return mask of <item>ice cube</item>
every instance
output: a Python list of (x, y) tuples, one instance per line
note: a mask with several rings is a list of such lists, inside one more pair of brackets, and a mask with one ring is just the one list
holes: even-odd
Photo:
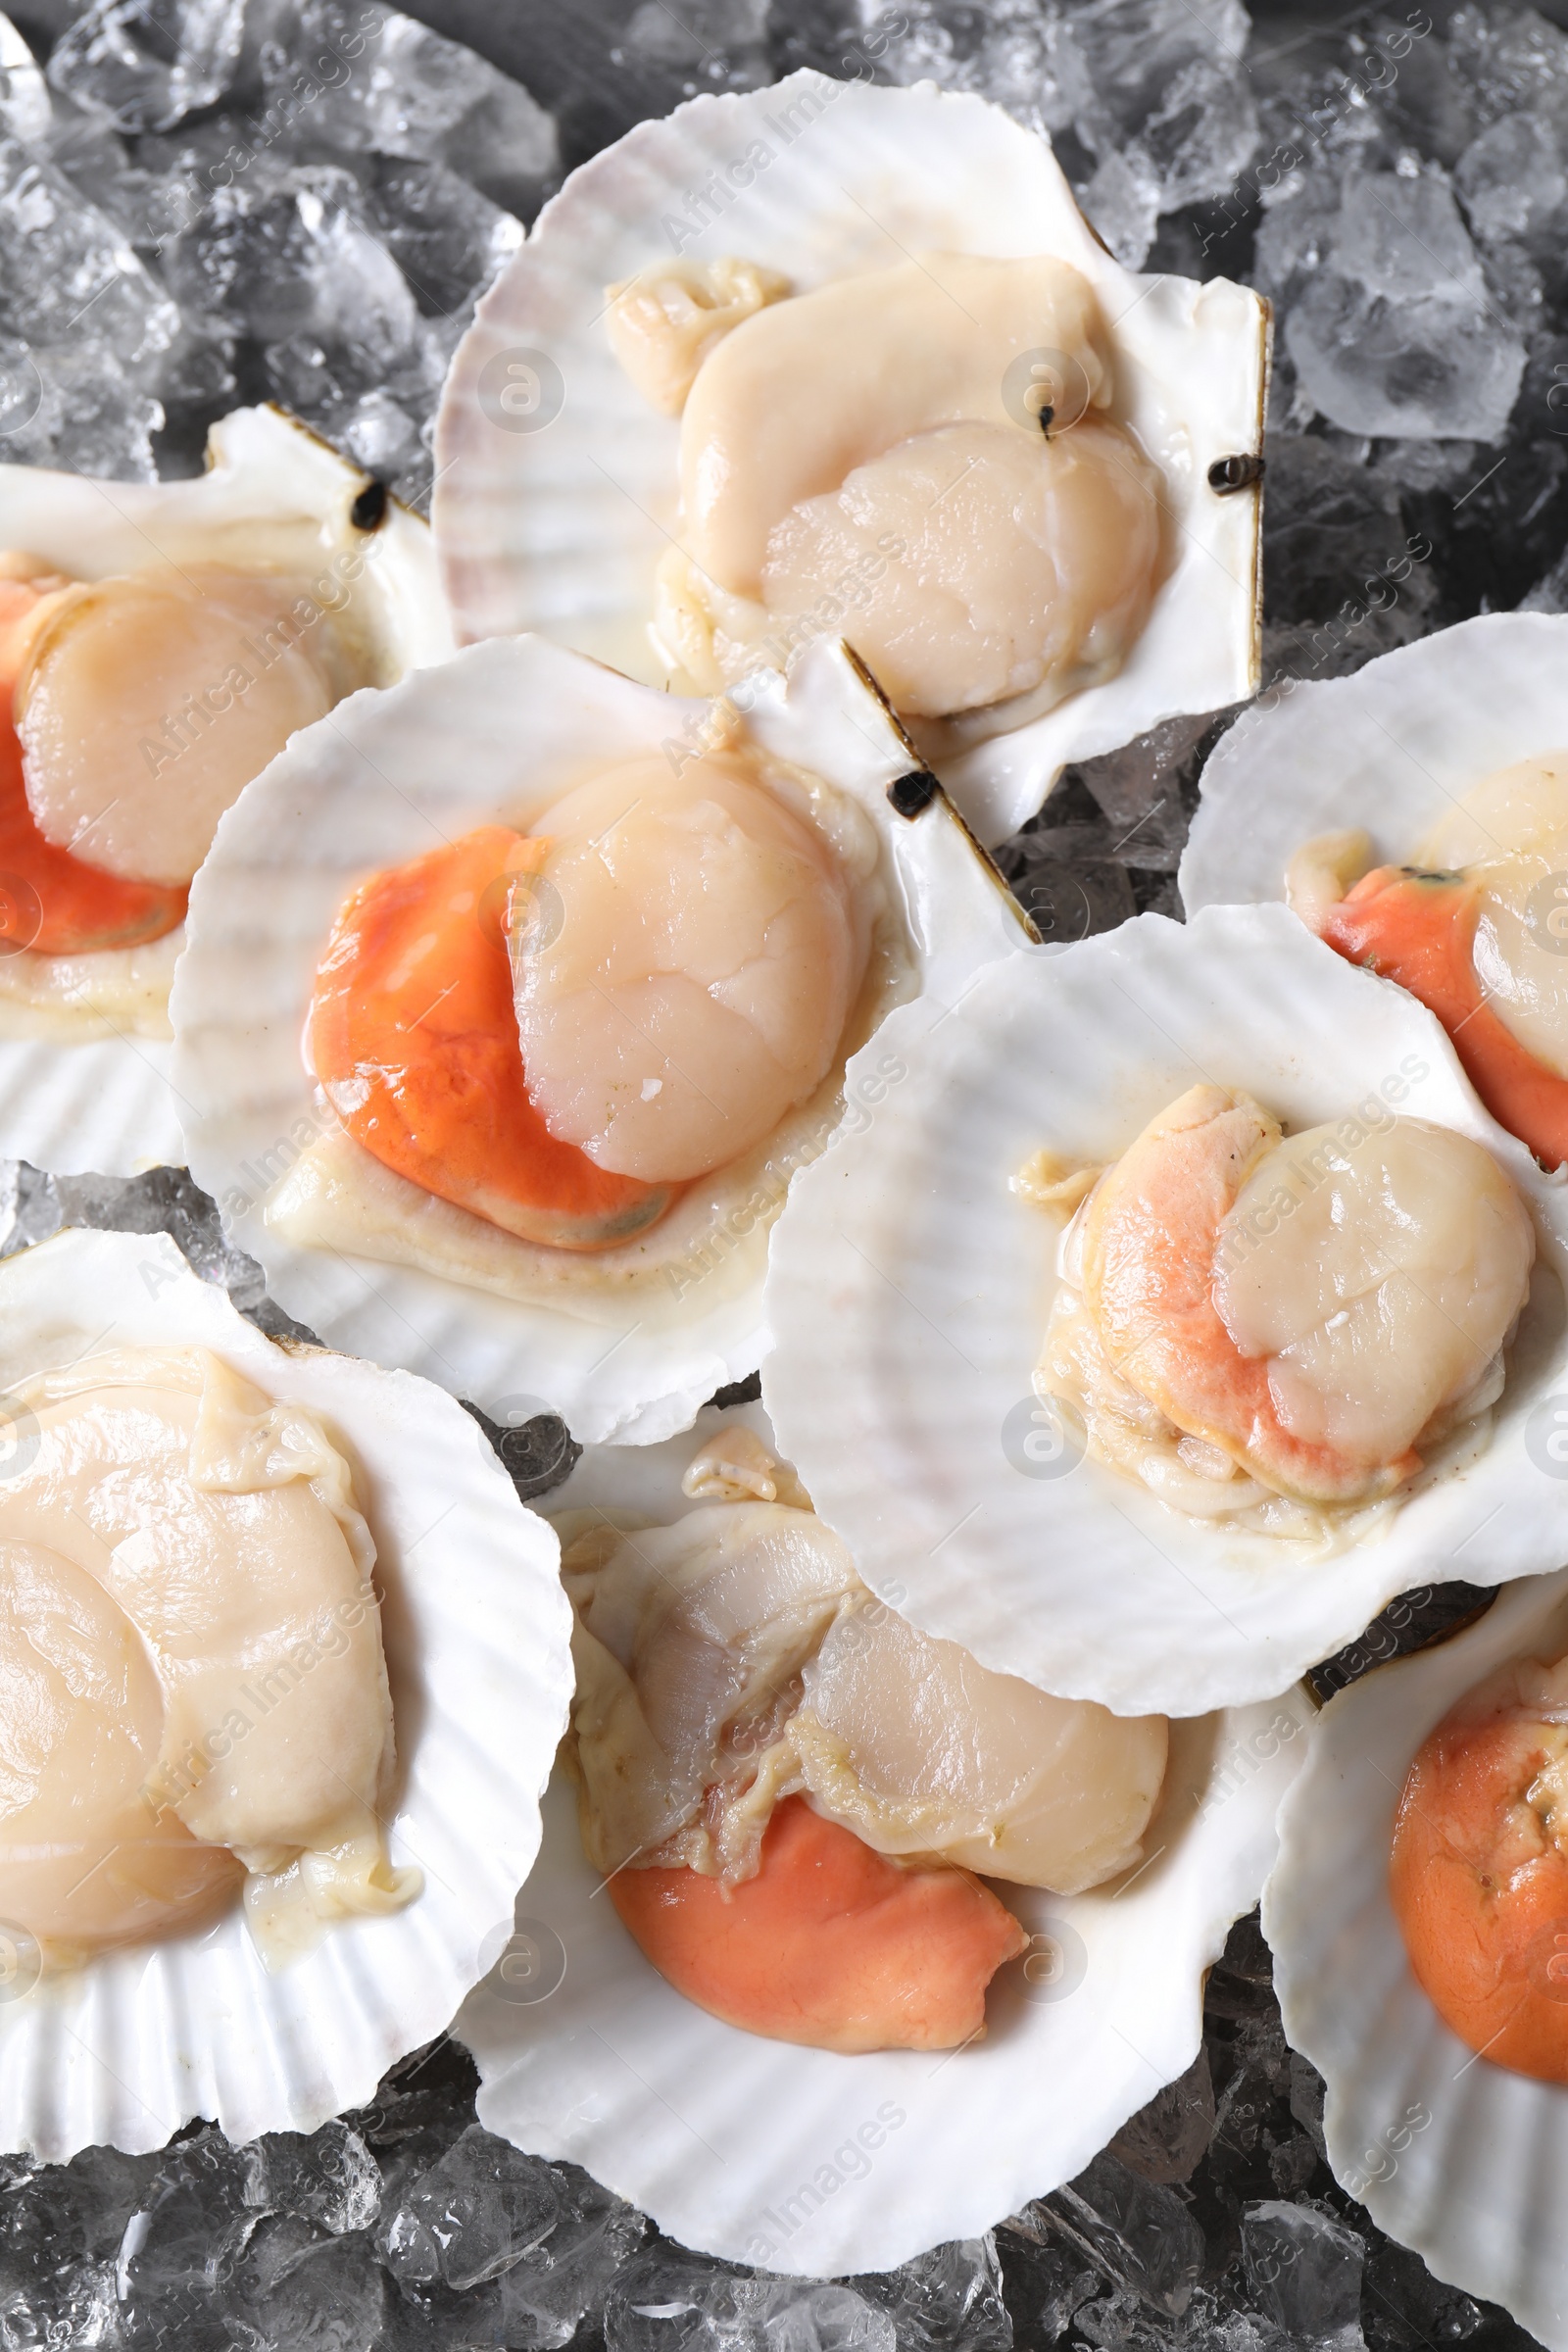
[(771, 2281), (733, 2270), (708, 2257), (662, 2243), (634, 2259), (614, 2281), (607, 2299), (604, 2322), (605, 2352), (760, 2352)]
[(1355, 2230), (1306, 2204), (1269, 2201), (1248, 2208), (1241, 2222), (1243, 2256), (1249, 2288), (1263, 2312), (1287, 2330), (1297, 2344), (1313, 2352), (1361, 2352), (1360, 2298), (1366, 2242)]
[(216, 103), (224, 93), (240, 58), (245, 28), (245, 0), (96, 0), (54, 45), (47, 74), (53, 86), (127, 132), (168, 128), (189, 113)]
[(115, 222), (82, 196), (54, 166), (13, 136), (0, 134), (0, 325), (34, 348), (81, 346), (91, 340), (113, 349), (119, 369), (135, 369), (171, 346), (179, 324), (177, 309), (149, 274)]
[(1530, 251), (1547, 255), (1561, 247), (1561, 215), (1568, 202), (1568, 169), (1562, 129), (1543, 115), (1523, 112), (1496, 122), (1477, 137), (1465, 151), (1455, 168), (1454, 182), (1474, 233), (1484, 244), (1518, 238)]
[(221, 2314), (220, 2280), (248, 2238), (267, 2204), (265, 2162), (256, 2145), (234, 2149), (215, 2128), (208, 2127), (165, 2155), (125, 2228), (119, 2258), (119, 2287), (123, 2325), (132, 2344), (197, 2340)]
[(1053, 2343), (1065, 2333), (1079, 2308), (1103, 2288), (1103, 2276), (1098, 2264), (1089, 2261), (1079, 2243), (1062, 2231), (1047, 2208), (1033, 2206), (999, 2227), (997, 2241), (1008, 2310), (1013, 2316), (1020, 2340), (1027, 2345)]
[(560, 2203), (559, 2217), (553, 2229), (500, 2278), (501, 2304), (512, 2334), (544, 2352), (569, 2344), (583, 2319), (599, 2320), (613, 2280), (639, 2251), (648, 2230), (644, 2217), (573, 2165), (558, 2163), (551, 2168)]
[(0, 122), (12, 135), (31, 145), (41, 145), (48, 137), (53, 123), (53, 109), (44, 73), (34, 58), (27, 42), (8, 17), (0, 16)]
[(461, 2291), (499, 2276), (547, 2236), (559, 2218), (560, 2200), (551, 2167), (475, 2125), (469, 2127), (433, 2168), (404, 2191), (400, 2203), (383, 2224), (378, 2239), (385, 2263), (399, 2280), (414, 2285), (437, 2281)]
[(1285, 322), (1285, 342), (1302, 387), (1319, 412), (1352, 434), (1499, 439), (1505, 429), (1525, 368), (1526, 345), (1489, 301), (1481, 267), (1445, 177), (1434, 170), (1414, 177), (1384, 172), (1349, 174), (1322, 269), (1310, 276)]
[(165, 260), (169, 281), (181, 302), (268, 344), (312, 335), (338, 350), (358, 352), (367, 367), (381, 372), (407, 354), (416, 335), (416, 307), (404, 275), (367, 220), (359, 185), (352, 172), (331, 166), (302, 166), (285, 172), (280, 181), (215, 189), (209, 208), (172, 242)]
[(781, 2279), (772, 2285), (760, 2333), (767, 2352), (897, 2352), (899, 2339), (892, 2315), (847, 2285), (802, 2279)]
[(1323, 2080), (1309, 2062), (1293, 2050), (1290, 2055), (1290, 2105), (1292, 2114), (1304, 2129), (1318, 2155), (1326, 2161), (1327, 2154), (1323, 2121), (1325, 2086)]
[(1068, 2233), (1102, 2264), (1115, 2281), (1173, 2317), (1186, 2310), (1203, 2263), (1204, 2239), (1195, 2218), (1173, 2189), (1142, 2177), (1107, 2151), (1101, 2154), (1076, 2180), (1043, 2200)]
[(1446, 26), (1450, 72), (1484, 124), (1526, 108), (1539, 108), (1568, 117), (1568, 34), (1520, 0), (1489, 0), (1457, 8)]
[(1012, 2325), (1002, 2295), (1002, 2275), (994, 2235), (979, 2238), (949, 2241), (888, 2273), (860, 2277), (850, 2281), (860, 2294), (892, 2315), (900, 2352), (1011, 2352)]
[(736, 86), (766, 79), (766, 38), (769, 0), (682, 0), (678, 11), (658, 0), (640, 0), (618, 44), (628, 61)]
[(265, 2157), (268, 2202), (280, 2212), (304, 2217), (335, 2236), (368, 2229), (375, 2220), (381, 2205), (382, 2187), (380, 2170), (362, 2135), (340, 2120), (328, 2123), (312, 2135), (292, 2132), (269, 2133), (258, 2144)]
[(376, 157), (369, 164), (365, 197), (376, 231), (406, 276), (423, 312), (434, 317), (466, 312), (520, 244), (523, 232), (520, 220), (493, 204), (455, 172), (437, 162)]
[(1120, 750), (1080, 763), (1076, 771), (1100, 808), (1111, 834), (1110, 854), (1118, 862), (1145, 870), (1175, 871), (1189, 827), (1183, 790), (1195, 790), (1200, 757), (1213, 731), (1218, 713), (1177, 717), (1165, 721)]
[(390, 2284), (365, 2238), (356, 2236), (326, 2239), (302, 2251), (263, 2286), (252, 2278), (243, 2282), (239, 2293), (224, 2298), (225, 2307), (233, 2315), (236, 2345), (255, 2344), (273, 2352), (379, 2352), (385, 2343)]
[(1140, 269), (1152, 242), (1161, 204), (1161, 184), (1148, 157), (1136, 146), (1128, 151), (1114, 150), (1102, 160), (1079, 193), (1082, 207), (1100, 237), (1125, 267)]
[(1206, 2151), (1214, 2128), (1215, 2102), (1206, 2050), (1201, 2049), (1184, 2074), (1163, 2088), (1122, 2127), (1110, 2143), (1110, 2152), (1125, 2166), (1152, 2182), (1166, 2184), (1189, 2180)]
[(356, 0), (305, 0), (287, 39), (268, 42), (261, 53), (266, 98), (273, 107), (288, 104), (302, 59), (316, 66), (319, 93), (298, 125), (318, 148), (444, 162), (513, 211), (531, 210), (558, 161), (554, 121), (520, 84), (473, 53), (395, 11)]
[(1431, 537), (1405, 528), (1396, 477), (1313, 435), (1277, 437), (1271, 442), (1264, 518), (1265, 676), (1334, 677), (1348, 674), (1378, 654), (1409, 641), (1429, 628), (1438, 592)]

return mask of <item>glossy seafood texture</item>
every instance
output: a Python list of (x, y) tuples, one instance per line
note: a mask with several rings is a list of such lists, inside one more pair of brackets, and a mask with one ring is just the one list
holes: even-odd
[(1290, 1137), (1252, 1098), (1200, 1084), (1161, 1112), (1094, 1185), (1062, 1237), (1060, 1278), (1037, 1383), (1082, 1415), (1093, 1449), (1175, 1508), (1201, 1519), (1244, 1515), (1264, 1530), (1293, 1534), (1397, 1495), (1450, 1432), (1485, 1412), (1503, 1389), (1503, 1352), (1528, 1293), (1536, 1240), (1528, 1210), (1491, 1153), (1468, 1138), (1376, 1105)]
[[(13, 872), (37, 895), (42, 924), (26, 921), (17, 943), (43, 955), (132, 944), (172, 929), (183, 915), (184, 890), (208, 852), (219, 817), (292, 733), (322, 716), (346, 694), (375, 675), (374, 663), (307, 598), (311, 625), (299, 618), (305, 582), (267, 568), (154, 564), (141, 572), (87, 581), (67, 579), (24, 551), (0, 552), (0, 680), (10, 686), (10, 727), (17, 766), (12, 807), (3, 812)], [(94, 896), (123, 910), (117, 930), (91, 920)]]
[[(955, 1644), (921, 1636), (865, 1592), (843, 1545), (800, 1500), (714, 1500), (671, 1525), (622, 1534), (602, 1525), (568, 1537), (563, 1574), (575, 1610), (578, 1688), (569, 1751), (578, 1777), (583, 1844), (649, 1958), (694, 2000), (758, 2033), (838, 2048), (951, 2046), (979, 2029), (986, 1979), (1016, 1948), (1009, 1916), (974, 1874), (1076, 1893), (1136, 1864), (1161, 1788), (1168, 1741), (1163, 1718), (1125, 1719), (985, 1670)], [(796, 1494), (790, 1474), (743, 1432), (710, 1442), (688, 1472), (689, 1491), (727, 1497), (767, 1484)], [(837, 1958), (822, 1933), (844, 1908), (862, 1922)], [(788, 2022), (797, 1951), (811, 1994), (794, 2028)]]
[(0, 1617), (1, 1909), (54, 1960), (186, 1929), (242, 1893), (252, 1933), (270, 1966), (310, 1950), (332, 1920), (397, 1910), (418, 1893), (421, 1874), (389, 1865), (379, 1808), (395, 1750), (369, 1533), (358, 1509), (349, 1466), (311, 1413), (271, 1402), (202, 1348), (137, 1348), (92, 1357), (6, 1392), (23, 1460), (0, 1495), (0, 1545), (6, 1568)]
[(1491, 774), (1449, 807), (1405, 866), (1374, 865), (1371, 839), (1355, 828), (1303, 843), (1287, 871), (1287, 897), (1304, 921), (1340, 953), (1409, 988), (1444, 1023), (1477, 1091), (1494, 1114), (1552, 1169), (1568, 1158), (1568, 753), (1547, 753)]
[(1499, 1667), (1457, 1704), (1424, 1742), (1408, 1772), (1397, 1812), (1391, 1867), (1391, 1893), (1412, 1969), (1443, 2018), (1471, 2049), (1495, 2064), (1550, 2082), (1568, 2082), (1568, 1660), (1530, 1657)]
[(877, 838), (859, 808), (781, 764), (737, 747), (695, 755), (678, 767), (659, 757), (599, 771), (535, 819), (529, 836), (492, 825), (370, 880), (341, 909), (318, 978), (309, 1028), (309, 1062), (349, 1135), (394, 1172), (522, 1239), (561, 1249), (609, 1249), (659, 1222), (685, 1184), (740, 1157), (820, 1086), (834, 1064), (868, 966)]
[(1089, 280), (1063, 261), (925, 252), (885, 269), (840, 276), (804, 292), (733, 256), (710, 265), (656, 264), (611, 293), (611, 342), (639, 388), (667, 414), (681, 413), (681, 539), (660, 563), (654, 631), (666, 660), (707, 692), (790, 653), (828, 621), (841, 629), (906, 717), (929, 722), (1008, 705), (1010, 719), (1031, 716), (1118, 670), (1142, 629), (1163, 569), (1161, 475), (1111, 411), (1115, 388), (1108, 331)]

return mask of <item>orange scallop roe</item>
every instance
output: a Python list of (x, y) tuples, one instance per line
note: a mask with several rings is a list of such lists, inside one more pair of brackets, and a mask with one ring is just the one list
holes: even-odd
[(340, 907), (318, 976), (307, 1031), (311, 1064), (348, 1133), (384, 1165), (423, 1189), (527, 1241), (578, 1250), (608, 1249), (647, 1229), (667, 1209), (675, 1190), (604, 1171), (576, 1147), (554, 1138), (528, 1099), (505, 931), (511, 888), (539, 870), (547, 844), (487, 825), (441, 849), (370, 877)]
[[(1474, 2051), (1500, 2067), (1544, 2081), (1568, 2084), (1568, 1859), (1552, 1829), (1568, 1838), (1568, 1680), (1536, 1659), (1505, 1666), (1462, 1700), (1426, 1740), (1409, 1770), (1396, 1814), (1390, 1878), (1393, 1903), (1413, 1973), (1446, 2024)], [(1547, 1719), (1559, 1707), (1566, 1720)]]
[(1460, 873), (1431, 873), (1384, 865), (1366, 874), (1322, 919), (1320, 935), (1346, 958), (1401, 985), (1437, 1015), (1450, 1038), (1468, 1076), (1493, 1117), (1525, 1143), (1544, 1168), (1555, 1168), (1568, 1158), (1568, 1081), (1536, 1058), (1487, 1004), (1474, 965), (1473, 951), (1481, 901), (1481, 885)]
[(0, 725), (0, 956), (29, 949), (40, 955), (59, 956), (139, 946), (169, 934), (184, 918), (188, 890), (125, 880), (101, 870), (47, 841), (38, 828), (27, 801), (23, 755), (12, 717), (13, 700), (27, 642), (26, 624), (43, 597), (30, 582), (0, 578), (0, 694), (4, 699), (4, 718)]
[(997, 1969), (1028, 1948), (1029, 1936), (994, 1893), (966, 1871), (947, 1866), (900, 1867), (796, 1796), (777, 1805), (762, 1839), (759, 1874), (732, 1886), (684, 1867), (624, 1868), (608, 1882), (614, 1907), (644, 1954), (677, 1990), (717, 2019), (761, 2036), (848, 2053), (896, 2048), (944, 2051), (967, 2043), (984, 2030), (986, 1989)]

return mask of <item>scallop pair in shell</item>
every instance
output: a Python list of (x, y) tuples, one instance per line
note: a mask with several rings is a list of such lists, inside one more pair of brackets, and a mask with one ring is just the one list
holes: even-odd
[(452, 649), (426, 527), (280, 410), (238, 411), (213, 428), (207, 472), (196, 481), (127, 486), (15, 466), (0, 473), (0, 660), (18, 732), (8, 740), (0, 848), (0, 1151), (57, 1170), (119, 1173), (182, 1157), (170, 1073), (168, 993), (183, 934), (184, 892), (221, 809), (290, 731), (321, 714), (354, 686), (386, 683)]
[(1092, 235), (1047, 144), (973, 95), (840, 83), (804, 71), (768, 90), (699, 98), (634, 130), (572, 175), (486, 297), (454, 364), (439, 416), (434, 524), (460, 638), (537, 630), (653, 683), (711, 689), (787, 659), (823, 631), (844, 635), (868, 663), (982, 841), (1002, 839), (1036, 810), (1066, 761), (1117, 747), (1168, 715), (1222, 707), (1254, 691), (1257, 675), (1257, 475), (1267, 354), (1267, 307), (1247, 288), (1127, 272)]
[(368, 2097), (389, 2064), (440, 2032), (500, 1946), (540, 1839), (539, 1802), (571, 1694), (568, 1626), (554, 1535), (524, 1507), (473, 1420), (428, 1385), (316, 1348), (276, 1347), (189, 1270), (166, 1237), (67, 1232), (0, 1267), (5, 1426), (0, 1523), (8, 1569), (0, 1641), (10, 1833), (1, 1862), (5, 1977), (0, 2008), (0, 2094), (8, 2146), (58, 2161), (94, 2142), (150, 2150), (194, 2115), (216, 2118), (235, 2142), (273, 2129), (306, 2131)]
[[(1190, 2064), (1200, 2044), (1202, 1978), (1235, 1917), (1250, 1905), (1272, 1853), (1274, 1811), (1300, 1759), (1309, 1707), (1300, 1694), (1172, 1725), (1159, 1798), (1128, 1860), (1108, 1851), (1088, 1872), (1101, 1883), (1070, 1896), (1006, 1882), (1007, 1829), (988, 1881), (1026, 1937), (991, 1980), (983, 2034), (957, 2049), (801, 2047), (787, 2016), (757, 2033), (706, 2012), (655, 1968), (616, 1912), (644, 1909), (618, 1889), (642, 1876), (663, 1886), (672, 1873), (627, 1866), (609, 1881), (584, 1852), (576, 1790), (563, 1761), (548, 1795), (541, 1858), (519, 1896), (513, 1945), (461, 2010), (455, 2029), (479, 2061), (481, 2121), (530, 2151), (578, 2162), (647, 2211), (679, 2242), (769, 2270), (825, 2277), (892, 2267), (939, 2241), (982, 2233), (1003, 2215), (1076, 2175), (1135, 2110)], [(805, 1494), (776, 1457), (766, 1417), (755, 1406), (727, 1414), (708, 1407), (685, 1436), (651, 1447), (590, 1447), (550, 1506), (570, 1561), (645, 1555), (656, 1579), (718, 1544), (727, 1563), (744, 1559), (746, 1542), (782, 1543), (772, 1520), (814, 1528)], [(1101, 1723), (1093, 1739), (1061, 1727), (1095, 1714), (1022, 1691), (1025, 1706), (1051, 1713), (1069, 1776), (1150, 1727)], [(737, 1580), (725, 1569), (697, 1613), (719, 1639)], [(587, 1727), (598, 1719), (591, 1684), (579, 1679), (575, 1748), (591, 1780)], [(769, 1573), (790, 1607), (805, 1590), (779, 1550)], [(893, 1612), (871, 1612), (873, 1649), (903, 1625)], [(853, 1610), (837, 1637), (841, 1674), (860, 1619)], [(808, 1664), (812, 1703), (824, 1725), (832, 1715)], [(859, 1747), (865, 1788), (887, 1787)], [(945, 1781), (933, 1749), (916, 1778)], [(866, 1836), (899, 1845), (886, 1818)], [(959, 1770), (937, 1806), (958, 1802)], [(763, 1538), (728, 1534), (766, 1521)], [(964, 1701), (980, 1699), (970, 1665)], [(968, 1868), (988, 1869), (971, 1845)]]

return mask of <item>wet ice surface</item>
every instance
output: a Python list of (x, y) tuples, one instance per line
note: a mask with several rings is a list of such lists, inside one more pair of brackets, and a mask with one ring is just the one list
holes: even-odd
[[(240, 400), (276, 395), (407, 496), (422, 497), (440, 374), (474, 301), (564, 167), (697, 89), (752, 86), (797, 65), (980, 90), (1049, 131), (1099, 230), (1130, 266), (1249, 278), (1279, 313), (1265, 515), (1265, 673), (1328, 677), (1481, 609), (1568, 610), (1568, 35), (1509, 0), (1458, 6), (1439, 27), (1401, 4), (1327, 31), (1251, 25), (1237, 0), (518, 0), (491, 24), (497, 54), (532, 90), (402, 15), (360, 0), (32, 0), (18, 13), (49, 74), (0, 28), (0, 455), (129, 479), (193, 467), (208, 421)], [(155, 2157), (91, 2149), (64, 2168), (0, 2158), (0, 2348), (178, 2345), (182, 2352), (417, 2352), (604, 2344), (608, 2352), (1408, 2352), (1460, 2341), (1500, 2352), (1531, 2342), (1504, 2315), (1439, 2284), (1336, 2185), (1324, 2160), (1321, 2082), (1284, 2041), (1256, 1920), (1241, 1923), (1207, 1985), (1202, 2052), (1082, 2175), (975, 2242), (945, 2246), (888, 2277), (825, 2283), (771, 2279), (682, 2251), (579, 2171), (519, 2154), (476, 2126), (471, 2063), (448, 2040), (402, 2063), (362, 2114), (236, 2150), (203, 2125)], [(1152, 907), (1179, 914), (1173, 876), (1219, 714), (1172, 721), (1133, 747), (1077, 768), (1000, 860), (1045, 936), (1069, 941)], [(0, 1237), (8, 1253), (74, 1223), (164, 1231), (267, 1332), (301, 1337), (185, 1174), (62, 1179), (0, 1164)], [(1448, 1586), (1403, 1599), (1312, 1679), (1323, 1695), (1484, 1606), (1486, 1593)], [(564, 1478), (577, 1449), (559, 1420), (487, 1430), (525, 1499)]]

